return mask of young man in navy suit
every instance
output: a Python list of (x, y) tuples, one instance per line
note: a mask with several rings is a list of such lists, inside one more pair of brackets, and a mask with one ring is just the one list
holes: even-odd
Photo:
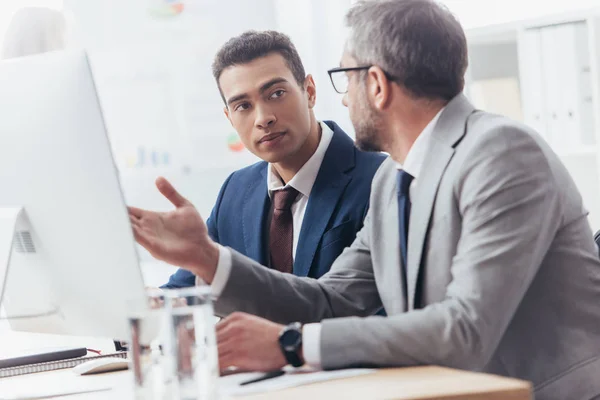
[[(350, 246), (361, 227), (368, 208), (371, 180), (385, 157), (380, 154), (362, 152), (336, 123), (331, 121), (317, 121), (313, 111), (316, 99), (315, 83), (311, 75), (307, 75), (295, 47), (286, 35), (273, 31), (257, 32), (251, 31), (229, 40), (218, 52), (213, 64), (213, 72), (225, 105), (224, 112), (247, 149), (264, 161), (234, 172), (223, 185), (207, 224), (210, 237), (222, 246), (228, 246), (271, 268), (301, 276), (317, 278), (325, 274), (344, 248)], [(180, 268), (163, 288), (176, 288), (195, 285), (195, 276)], [(166, 180), (159, 178), (156, 185), (163, 194), (174, 190)], [(178, 223), (176, 220), (164, 220), (164, 224)]]

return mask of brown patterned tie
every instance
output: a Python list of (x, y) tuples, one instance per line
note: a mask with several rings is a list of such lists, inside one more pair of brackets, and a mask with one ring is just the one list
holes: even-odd
[(292, 273), (293, 269), (293, 217), (291, 207), (299, 192), (291, 186), (285, 189), (272, 192), (273, 210), (269, 231), (270, 237), (269, 244), (271, 264), (271, 268), (275, 269), (282, 272)]

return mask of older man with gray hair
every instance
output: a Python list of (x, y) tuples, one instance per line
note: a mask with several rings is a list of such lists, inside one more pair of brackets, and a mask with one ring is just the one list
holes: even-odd
[[(571, 177), (548, 145), (532, 130), (507, 118), (476, 110), (462, 94), (468, 49), (462, 27), (448, 10), (431, 0), (393, 0), (359, 3), (346, 16), (351, 32), (340, 66), (329, 71), (335, 89), (342, 94), (355, 128), (358, 147), (390, 153), (373, 180), (369, 213), (354, 243), (336, 260), (330, 272), (318, 280), (303, 279), (263, 268), (235, 251), (212, 243), (200, 215), (173, 189), (164, 194), (179, 208), (171, 213), (135, 212), (130, 216), (137, 239), (160, 259), (181, 264), (209, 284), (217, 296), (216, 311), (227, 318), (217, 327), (220, 366), (265, 370), (306, 363), (328, 369), (356, 366), (405, 366), (433, 364), (522, 378), (533, 382), (536, 399), (591, 399), (600, 394), (600, 264), (581, 197)], [(383, 305), (389, 316), (369, 316)], [(186, 218), (176, 219), (185, 210)]]

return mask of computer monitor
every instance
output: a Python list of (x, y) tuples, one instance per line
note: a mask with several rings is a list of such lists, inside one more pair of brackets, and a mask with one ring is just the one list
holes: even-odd
[(6, 232), (11, 230), (11, 215), (21, 207), (21, 216), (18, 220), (1, 298), (12, 329), (37, 332), (91, 336), (104, 336), (120, 339), (128, 338), (127, 317), (130, 309), (145, 307), (144, 284), (134, 239), (127, 211), (88, 60), (84, 50), (51, 53), (0, 62), (0, 221), (1, 250), (6, 244)]

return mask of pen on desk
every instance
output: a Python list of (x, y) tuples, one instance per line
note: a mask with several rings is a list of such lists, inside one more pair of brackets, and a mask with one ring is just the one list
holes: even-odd
[(281, 376), (285, 374), (286, 373), (282, 370), (276, 370), (265, 373), (264, 375), (263, 375), (257, 378), (253, 379), (240, 383), (240, 386), (258, 382)]

